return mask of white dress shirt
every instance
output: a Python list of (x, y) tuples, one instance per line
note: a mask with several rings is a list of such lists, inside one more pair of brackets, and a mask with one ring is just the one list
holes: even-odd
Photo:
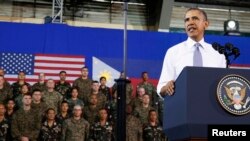
[[(193, 66), (193, 57), (195, 49), (194, 45), (198, 42), (196, 42), (190, 38), (187, 39), (187, 40), (176, 45), (168, 49), (165, 56), (159, 81), (157, 87), (157, 92), (160, 97), (160, 91), (162, 87), (166, 85), (168, 81), (173, 80), (175, 81), (185, 66)], [(204, 38), (199, 42), (201, 45), (200, 50), (202, 57), (202, 61), (203, 67), (209, 67), (226, 68), (226, 60), (224, 55), (218, 53), (211, 45), (212, 44), (205, 43)]]

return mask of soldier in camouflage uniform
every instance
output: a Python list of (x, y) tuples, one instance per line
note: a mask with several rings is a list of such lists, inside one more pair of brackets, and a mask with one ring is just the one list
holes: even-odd
[(61, 105), (60, 106), (60, 110), (58, 114), (56, 115), (56, 119), (58, 122), (58, 123), (62, 124), (65, 120), (70, 118), (71, 117), (71, 113), (69, 113), (69, 105), (67, 101), (62, 101)]
[(101, 79), (98, 81), (100, 81), (100, 85), (99, 92), (105, 95), (107, 100), (107, 101), (111, 101), (112, 99), (111, 90), (106, 84), (107, 80), (106, 82), (106, 77), (103, 76), (99, 78)]
[(100, 108), (99, 106), (98, 108), (98, 100), (97, 95), (94, 94), (90, 95), (89, 104), (90, 105), (85, 106), (84, 109), (84, 118), (91, 124), (92, 124), (97, 120), (98, 116), (98, 112)]
[(70, 95), (71, 87), (70, 83), (66, 81), (66, 71), (61, 71), (59, 74), (60, 79), (57, 83), (56, 81), (55, 88), (56, 92), (57, 91), (62, 95), (64, 100), (68, 99), (69, 97), (70, 99)]
[(43, 123), (41, 128), (39, 137), (39, 141), (60, 141), (62, 129), (61, 124), (56, 121), (55, 118), (55, 110), (51, 108), (49, 108), (46, 113), (46, 121), (44, 122)]
[(44, 73), (40, 73), (38, 79), (39, 77), (39, 81), (32, 86), (31, 88), (31, 92), (36, 89), (38, 89), (42, 92), (44, 92), (47, 88), (45, 81), (45, 74)]
[(0, 75), (0, 102), (2, 103), (6, 103), (8, 99), (12, 98), (13, 97), (12, 90), (10, 87), (4, 85), (5, 83), (5, 81), (4, 76)]
[(0, 104), (0, 141), (11, 141), (10, 130), (10, 122), (5, 118), (5, 114), (6, 110), (4, 105), (2, 104)]
[(142, 141), (142, 125), (139, 119), (133, 115), (132, 114), (132, 107), (131, 105), (127, 105), (126, 108), (126, 114), (127, 112), (126, 119), (126, 141)]
[[(10, 83), (6, 80), (5, 79), (4, 86), (7, 88), (11, 88), (11, 87)], [(0, 68), (0, 75), (4, 77), (5, 73), (4, 69)]]
[(141, 106), (144, 93), (145, 95), (146, 93), (144, 87), (139, 87), (138, 89), (137, 87), (137, 92), (136, 97), (131, 100), (130, 105), (132, 106), (133, 110), (137, 107)]
[(91, 95), (91, 90), (92, 80), (88, 78), (88, 69), (87, 67), (83, 67), (81, 70), (81, 72), (82, 76), (78, 78), (73, 82), (73, 86), (76, 87), (80, 88), (79, 89), (79, 99), (83, 100), (84, 103), (87, 103), (88, 101), (88, 97), (90, 93)]
[(100, 108), (104, 108), (106, 104), (107, 100), (106, 96), (103, 94), (99, 92), (99, 82), (97, 81), (92, 81), (92, 87), (91, 85), (92, 90), (91, 95), (97, 95), (98, 101), (98, 107)]
[(23, 104), (22, 108), (15, 112), (13, 116), (11, 132), (13, 139), (17, 141), (21, 140), (36, 141), (38, 137), (40, 128), (40, 117), (38, 117), (38, 114), (32, 109), (31, 108), (31, 96), (27, 94), (23, 96)]
[(63, 98), (61, 94), (54, 90), (55, 84), (54, 80), (52, 79), (48, 79), (47, 84), (47, 89), (44, 93), (43, 97), (42, 97), (46, 104), (46, 106), (47, 104), (49, 108), (52, 108), (56, 110), (56, 114), (58, 111), (58, 110)]
[[(132, 98), (133, 91), (133, 87), (131, 83), (127, 83), (126, 86), (126, 104), (129, 104)], [(115, 83), (112, 87), (112, 92), (113, 96), (115, 92), (117, 95), (117, 83)], [(125, 78), (124, 72), (121, 72), (120, 74), (120, 78), (126, 79)]]
[(64, 124), (63, 122), (62, 133), (62, 137), (61, 141), (87, 141), (89, 136), (89, 130), (90, 126), (88, 122), (83, 118), (82, 117), (82, 107), (78, 105), (77, 104), (74, 108), (73, 113), (73, 117), (69, 119), (65, 120)]
[(163, 112), (163, 102), (164, 104), (162, 97), (161, 99), (157, 93), (156, 87), (151, 83), (149, 81), (149, 77), (148, 72), (145, 71), (141, 73), (141, 76), (142, 80), (139, 84), (138, 82), (137, 88), (140, 87), (144, 87), (145, 90), (148, 95), (149, 93), (151, 102), (150, 104), (152, 107), (156, 109), (159, 115), (159, 119), (161, 124), (162, 124)]
[(148, 73), (146, 72), (142, 72), (141, 76), (142, 80), (139, 84), (138, 82), (137, 88), (142, 87), (144, 88), (146, 93), (149, 94), (151, 102), (150, 104), (154, 107), (157, 103), (158, 101), (158, 97), (156, 96), (158, 96), (156, 91), (156, 87), (151, 83), (148, 81), (149, 77), (148, 78)]
[(111, 122), (108, 122), (108, 114), (106, 109), (103, 108), (99, 110), (99, 121), (96, 122), (91, 126), (90, 131), (90, 137), (89, 141), (114, 141), (114, 133), (113, 126)]
[(15, 101), (17, 109), (21, 108), (23, 105), (22, 100), (24, 95), (26, 94), (30, 94), (29, 91), (30, 93), (30, 89), (28, 85), (26, 84), (25, 84), (21, 86), (21, 92), (15, 99)]
[(32, 93), (32, 99), (31, 108), (37, 112), (40, 118), (43, 118), (45, 116), (45, 112), (46, 112), (48, 108), (48, 104), (47, 106), (46, 103), (42, 101), (42, 93), (40, 89), (34, 89)]
[(143, 130), (143, 137), (144, 141), (166, 141), (167, 138), (165, 136), (163, 132), (162, 126), (159, 124), (158, 119), (157, 112), (154, 110), (150, 110), (148, 116), (148, 121), (145, 125), (144, 123)]
[(148, 118), (148, 114), (150, 110), (155, 109), (149, 104), (150, 102), (150, 98), (148, 94), (144, 94), (143, 97), (143, 101), (141, 106), (135, 108), (134, 113), (135, 116), (139, 118), (142, 123), (142, 124), (147, 123), (148, 119), (146, 118)]
[(26, 82), (25, 83), (25, 79), (26, 75), (24, 71), (20, 71), (18, 74), (18, 78), (17, 82), (16, 82), (11, 85), (13, 92), (13, 98), (15, 99), (21, 92), (21, 88), (24, 84), (30, 87), (30, 84)]

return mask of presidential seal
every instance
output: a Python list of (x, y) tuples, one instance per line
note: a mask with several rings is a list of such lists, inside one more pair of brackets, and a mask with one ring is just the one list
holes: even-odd
[(223, 78), (222, 78), (217, 87), (217, 98), (220, 104), (224, 109), (232, 114), (237, 115), (244, 115), (249, 113), (250, 111), (250, 84), (248, 81), (248, 80), (241, 76), (232, 74), (233, 75), (228, 75)]

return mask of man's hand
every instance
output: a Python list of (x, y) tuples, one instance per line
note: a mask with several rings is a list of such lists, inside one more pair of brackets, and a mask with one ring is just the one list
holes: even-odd
[(174, 86), (175, 88), (174, 84), (175, 82), (176, 81), (172, 80), (170, 81), (166, 84), (166, 85), (161, 88), (161, 93), (160, 91), (161, 96), (165, 96), (167, 93), (169, 96), (173, 95), (174, 91)]

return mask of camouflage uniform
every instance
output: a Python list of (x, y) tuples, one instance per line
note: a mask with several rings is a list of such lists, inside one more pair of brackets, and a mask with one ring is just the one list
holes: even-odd
[(148, 83), (142, 82), (140, 82), (137, 86), (137, 88), (142, 87), (144, 88), (146, 93), (150, 96), (150, 101), (152, 102), (150, 102), (153, 107), (155, 106), (156, 103), (157, 105), (158, 99), (158, 95), (156, 91), (156, 87), (151, 83), (147, 82)]
[(80, 77), (81, 78), (78, 78), (74, 81), (73, 86), (74, 88), (75, 86), (79, 88), (79, 93), (78, 98), (82, 100), (83, 100), (84, 103), (87, 103), (88, 101), (88, 97), (91, 93), (92, 80), (88, 79), (85, 79), (85, 80)]
[(166, 139), (165, 135), (164, 135), (162, 127), (160, 125), (152, 126), (149, 124), (145, 124), (145, 126), (143, 128), (143, 137), (144, 141), (165, 141)]
[(114, 123), (116, 123), (117, 117), (117, 101), (113, 100), (111, 101), (110, 101), (106, 104), (105, 108), (108, 110), (109, 116), (109, 120), (113, 122)]
[[(97, 95), (98, 102), (97, 105), (99, 108), (104, 108), (106, 104), (107, 100), (105, 95), (101, 93), (99, 93), (94, 95)], [(91, 94), (88, 98), (88, 101), (90, 101), (90, 98)], [(88, 104), (89, 104), (89, 103), (88, 102)]]
[(132, 115), (128, 115), (126, 118), (126, 141), (142, 141), (142, 125), (139, 119)]
[(34, 84), (31, 88), (31, 92), (36, 89), (38, 89), (42, 92), (46, 91), (47, 89), (46, 83), (40, 83), (38, 82)]
[(163, 99), (160, 98), (157, 93), (156, 88), (152, 83), (146, 82), (148, 83), (142, 82), (141, 82), (137, 85), (137, 89), (138, 87), (142, 87), (144, 88), (146, 93), (149, 94), (150, 98), (150, 105), (154, 108), (156, 109), (159, 114), (159, 119), (162, 125), (163, 115), (163, 110), (164, 104), (163, 106), (164, 102)]
[(60, 124), (56, 122), (55, 121), (51, 127), (49, 126), (47, 121), (45, 121), (42, 125), (40, 132), (39, 139), (39, 141), (60, 141), (62, 129), (61, 124)]
[(107, 100), (109, 101), (113, 99), (112, 98), (110, 91), (111, 92), (110, 88), (106, 86), (105, 87), (101, 87), (100, 85), (99, 92), (100, 93), (105, 95)]
[(3, 119), (0, 123), (0, 141), (11, 141), (10, 130), (10, 123), (7, 119)]
[(148, 114), (151, 109), (155, 109), (154, 108), (150, 106), (146, 108), (141, 105), (141, 106), (135, 108), (134, 113), (135, 116), (138, 117), (142, 124), (144, 124), (148, 122)]
[(41, 116), (41, 118), (45, 116), (45, 113), (48, 108), (48, 107), (45, 102), (41, 102), (37, 104), (33, 102), (31, 104), (31, 108), (37, 112), (39, 116), (40, 118)]
[(59, 107), (62, 101), (62, 98), (61, 94), (56, 91), (51, 92), (45, 91), (43, 96), (43, 100), (45, 101), (46, 105), (48, 105), (48, 108), (51, 108), (55, 109), (56, 113), (57, 113)]
[[(126, 104), (129, 104), (131, 100), (133, 91), (133, 87), (131, 83), (127, 83), (126, 86)], [(117, 83), (115, 83), (112, 87), (112, 90), (113, 96), (115, 92), (117, 95)]]
[(4, 86), (1, 90), (0, 88), (0, 102), (5, 104), (7, 101), (9, 99), (13, 97), (12, 91), (13, 90), (9, 87)]
[(16, 111), (16, 113), (14, 113), (12, 121), (12, 126), (11, 130), (12, 136), (13, 138), (18, 140), (22, 136), (28, 137), (30, 141), (36, 141), (38, 137), (40, 128), (40, 119), (34, 110), (30, 109), (29, 111), (24, 111), (24, 109), (19, 109), (21, 110)]
[(61, 83), (59, 80), (55, 85), (55, 90), (60, 93), (63, 97), (64, 101), (65, 100), (71, 97), (70, 93), (71, 89), (71, 86), (69, 82), (67, 82)]
[(63, 124), (63, 123), (65, 120), (70, 118), (71, 116), (72, 115), (68, 113), (64, 118), (61, 113), (60, 113), (56, 115), (56, 121), (61, 124)]
[(97, 118), (98, 120), (99, 107), (94, 107), (86, 106), (84, 109), (84, 118), (92, 125), (95, 121), (96, 123)]
[(89, 124), (86, 120), (82, 118), (80, 120), (76, 120), (73, 118), (72, 118), (65, 120), (65, 122), (63, 123), (62, 132), (62, 140), (60, 141), (86, 141), (88, 140), (89, 132), (90, 125)]
[(16, 82), (11, 85), (13, 92), (13, 98), (16, 98), (21, 92), (21, 87), (24, 85), (28, 85), (26, 86), (30, 87), (30, 84), (26, 82), (25, 81), (23, 85), (18, 84), (20, 83), (18, 82)]
[(79, 105), (83, 108), (82, 109), (84, 108), (84, 104), (83, 101), (77, 98), (76, 100), (70, 99), (67, 100), (69, 106), (70, 114), (72, 112), (75, 105)]
[(142, 104), (142, 99), (136, 98), (135, 98), (131, 100), (129, 104), (132, 106), (133, 110), (137, 107), (141, 106)]
[(114, 141), (114, 134), (112, 124), (110, 122), (106, 122), (104, 126), (101, 126), (100, 122), (96, 122), (95, 124), (91, 126), (90, 131), (90, 137), (89, 141)]

